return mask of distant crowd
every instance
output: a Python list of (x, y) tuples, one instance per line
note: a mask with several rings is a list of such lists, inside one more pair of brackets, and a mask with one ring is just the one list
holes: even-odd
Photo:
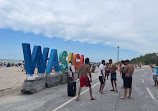
[(0, 68), (3, 67), (13, 67), (11, 66), (21, 67), (23, 72), (24, 68), (25, 65), (23, 60), (23, 63), (19, 63), (7, 62), (0, 62)]

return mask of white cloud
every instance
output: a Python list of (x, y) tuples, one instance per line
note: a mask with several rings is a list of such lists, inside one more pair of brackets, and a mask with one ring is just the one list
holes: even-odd
[(98, 43), (115, 46), (119, 46), (125, 49), (132, 50), (144, 53), (158, 51), (158, 45), (157, 43), (158, 39), (157, 34), (158, 36), (158, 21), (157, 23), (158, 17), (158, 6), (157, 8), (158, 0), (133, 0), (129, 1), (125, 0), (0, 0), (0, 28), (10, 28), (14, 30), (20, 30), (26, 32), (32, 32), (36, 34), (43, 34), (49, 37), (58, 37), (63, 38), (67, 40), (74, 40), (76, 41), (94, 43), (94, 44)]

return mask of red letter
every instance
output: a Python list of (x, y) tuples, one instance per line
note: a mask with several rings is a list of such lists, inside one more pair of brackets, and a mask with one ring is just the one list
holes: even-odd
[(80, 60), (80, 67), (83, 63), (84, 65), (84, 55), (81, 55)]
[(78, 54), (74, 54), (74, 65), (76, 70), (79, 70), (80, 62), (81, 61), (75, 61), (77, 60), (75, 59), (80, 60), (80, 55)]

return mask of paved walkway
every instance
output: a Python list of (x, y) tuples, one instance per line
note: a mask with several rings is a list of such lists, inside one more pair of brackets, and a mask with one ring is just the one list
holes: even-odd
[[(122, 84), (122, 80), (119, 74), (117, 74), (118, 76), (118, 88), (119, 92), (118, 93), (114, 92), (110, 92), (111, 88), (110, 80), (105, 81), (107, 82), (107, 83), (104, 90), (106, 94), (101, 94), (98, 92), (99, 86), (98, 82), (98, 77), (97, 73), (93, 73), (93, 81), (92, 86), (94, 86), (92, 90), (93, 90), (93, 95), (97, 97), (97, 100), (91, 101), (89, 95), (87, 88), (83, 88), (82, 93), (80, 100), (80, 101), (76, 102), (74, 99), (76, 98), (68, 97), (67, 94), (67, 84), (57, 86), (52, 88), (46, 89), (38, 93), (31, 95), (29, 95), (21, 94), (20, 91), (13, 94), (8, 95), (0, 97), (0, 111), (57, 111), (55, 110), (62, 111), (157, 111), (158, 109), (158, 87), (154, 87), (153, 84), (152, 75), (151, 70), (147, 69), (137, 69), (134, 74), (133, 83), (133, 88), (132, 99), (122, 100), (120, 98), (123, 94)], [(77, 84), (77, 88), (78, 88), (79, 82), (78, 80)]]

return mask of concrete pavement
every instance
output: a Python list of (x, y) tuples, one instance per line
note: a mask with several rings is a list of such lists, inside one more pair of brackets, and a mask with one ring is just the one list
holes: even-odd
[[(118, 82), (117, 80), (118, 88), (118, 93), (109, 91), (111, 90), (111, 85), (110, 80), (105, 81), (107, 83), (104, 90), (106, 94), (102, 94), (98, 93), (99, 87), (98, 81), (99, 82), (97, 73), (93, 73), (93, 79), (92, 86), (94, 86), (92, 90), (93, 90), (93, 95), (97, 97), (97, 100), (91, 101), (89, 96), (89, 92), (86, 87), (85, 89), (84, 87), (82, 91), (83, 93), (80, 98), (80, 101), (76, 102), (74, 99), (76, 98), (68, 97), (67, 94), (67, 84), (61, 85), (51, 88), (42, 91), (36, 94), (30, 95), (25, 95), (20, 93), (20, 91), (13, 94), (8, 95), (0, 97), (0, 111), (52, 111), (58, 109), (58, 111), (158, 111), (158, 87), (154, 87), (154, 83), (152, 78), (152, 74), (151, 70), (147, 69), (137, 69), (139, 70), (135, 70), (133, 78), (133, 86), (132, 99), (122, 100), (119, 98), (124, 95), (123, 94), (122, 84), (122, 80), (119, 73), (117, 74), (118, 76)], [(77, 83), (77, 89), (79, 85), (79, 80)]]

